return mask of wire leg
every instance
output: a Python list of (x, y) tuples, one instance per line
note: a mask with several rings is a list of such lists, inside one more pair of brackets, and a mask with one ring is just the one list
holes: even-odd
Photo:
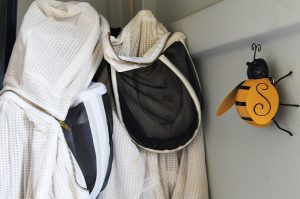
[(282, 80), (291, 75), (292, 75), (293, 72), (291, 70), (290, 72), (277, 80), (274, 84), (275, 85), (281, 81)]
[(300, 107), (300, 105), (298, 104), (291, 104), (279, 103), (280, 106), (284, 106), (295, 107)]
[(278, 129), (279, 129), (287, 133), (291, 136), (293, 136), (293, 134), (289, 131), (285, 129), (284, 129), (281, 127), (280, 126), (277, 122), (277, 121), (273, 119), (274, 122)]

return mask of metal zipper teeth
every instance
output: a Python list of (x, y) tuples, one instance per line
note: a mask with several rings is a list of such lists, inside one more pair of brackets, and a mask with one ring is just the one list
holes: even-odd
[[(45, 109), (38, 105), (32, 102), (23, 96), (12, 90), (6, 90), (0, 94), (0, 97), (3, 93), (7, 92), (11, 92), (15, 94), (20, 98), (26, 102), (27, 103), (31, 105), (35, 108), (42, 112), (43, 112), (53, 117), (53, 118), (59, 122), (60, 126), (68, 132), (72, 129), (64, 122), (65, 121), (60, 120), (54, 116)], [(68, 153), (71, 160), (72, 168), (74, 175), (74, 179), (77, 186), (86, 191), (90, 191), (89, 190), (83, 187), (77, 182), (76, 175), (75, 176), (76, 171), (74, 161), (72, 157), (72, 153), (69, 147), (68, 148)], [(66, 137), (65, 139), (66, 145), (68, 146), (67, 142), (66, 141)]]
[(70, 129), (70, 128), (65, 122), (65, 121), (60, 120), (54, 116), (45, 109), (29, 100), (25, 97), (12, 90), (6, 90), (0, 94), (1, 95), (6, 92), (11, 92), (18, 96), (20, 98), (24, 101), (40, 111), (46, 113), (46, 114), (51, 116), (56, 120), (58, 121), (60, 126), (67, 131), (71, 130)]
[[(64, 121), (60, 120), (54, 116), (45, 109), (38, 105), (32, 102), (23, 96), (12, 90), (6, 90), (0, 94), (0, 97), (3, 93), (7, 92), (11, 92), (15, 94), (27, 103), (31, 105), (35, 108), (42, 112), (43, 112), (51, 116), (56, 120), (59, 122), (60, 126), (68, 132), (71, 130), (70, 128)], [(71, 160), (72, 168), (74, 174), (73, 178), (74, 177), (76, 185), (86, 191), (88, 191), (89, 190), (83, 187), (77, 182), (76, 175), (75, 176), (76, 171), (74, 161), (72, 157), (72, 153), (68, 147), (68, 153)], [(66, 143), (66, 138), (65, 141)], [(67, 142), (66, 144), (68, 145)]]

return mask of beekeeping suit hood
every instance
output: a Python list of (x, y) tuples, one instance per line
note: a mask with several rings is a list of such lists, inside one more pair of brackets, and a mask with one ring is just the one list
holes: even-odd
[(117, 38), (111, 37), (105, 35), (104, 40), (104, 54), (105, 58), (111, 66), (111, 72), (112, 86), (118, 115), (122, 122), (126, 127), (131, 138), (137, 145), (147, 150), (162, 153), (166, 153), (182, 149), (186, 146), (195, 138), (201, 123), (200, 92), (200, 86), (196, 71), (186, 50), (185, 43), (185, 36), (181, 33), (169, 33), (164, 26), (156, 20), (150, 11), (141, 11), (125, 27)]
[(23, 95), (38, 105), (44, 108), (57, 118), (63, 120), (66, 115), (73, 96), (80, 90), (87, 88), (95, 72), (102, 57), (102, 45), (98, 41), (101, 35), (101, 30), (107, 25), (104, 18), (100, 17), (101, 24), (99, 21), (99, 16), (95, 10), (87, 3), (79, 3), (73, 2), (65, 3), (57, 1), (49, 1), (41, 0), (33, 3), (25, 16), (11, 57), (9, 66), (4, 80), (5, 90), (11, 89)]
[(102, 58), (102, 43), (100, 39), (103, 30), (108, 28), (107, 22), (87, 3), (72, 2), (46, 1), (34, 1), (25, 15), (19, 34), (16, 41), (4, 82), (4, 88), (1, 92), (0, 105), (0, 130), (1, 134), (0, 143), (0, 195), (4, 198), (89, 198), (89, 193), (85, 188), (86, 186), (81, 172), (69, 150), (65, 141), (61, 127), (58, 121), (64, 120), (74, 96), (80, 91), (87, 88)]
[[(114, 112), (114, 132), (113, 136), (114, 146), (114, 160), (111, 175), (107, 187), (101, 195), (103, 199), (117, 198), (122, 199), (150, 199), (154, 198), (165, 199), (208, 199), (208, 188), (206, 174), (204, 146), (199, 98), (196, 91), (200, 85), (197, 75), (190, 76), (186, 69), (196, 75), (196, 72), (185, 45), (185, 37), (183, 33), (170, 33), (153, 15), (150, 11), (140, 11), (124, 28), (116, 38), (105, 33), (104, 40), (104, 56), (110, 66), (111, 76), (111, 85), (116, 108)], [(194, 125), (191, 129), (185, 128), (185, 125), (172, 125), (180, 123), (182, 114), (187, 117), (188, 122), (192, 121)], [(181, 111), (181, 102), (193, 102), (192, 111)], [(177, 139), (180, 128), (185, 130), (181, 133), (184, 143)], [(158, 135), (153, 134), (169, 126), (179, 128), (167, 128)], [(192, 116), (196, 120), (190, 120), (190, 113), (196, 113)], [(171, 135), (166, 137), (161, 142), (161, 135)], [(179, 115), (175, 114), (172, 110), (179, 110)], [(179, 93), (178, 98), (172, 97)], [(180, 99), (189, 99), (184, 101)]]

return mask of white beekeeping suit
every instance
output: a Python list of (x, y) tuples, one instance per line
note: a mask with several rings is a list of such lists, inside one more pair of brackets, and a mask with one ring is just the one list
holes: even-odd
[(102, 44), (100, 39), (103, 25), (108, 26), (104, 19), (87, 3), (48, 1), (37, 1), (32, 3), (24, 18), (20, 31), (16, 41), (4, 82), (4, 88), (1, 92), (0, 105), (0, 198), (24, 198), (29, 199), (34, 198), (38, 199), (55, 198), (69, 199), (74, 198), (90, 198), (83, 176), (65, 141), (60, 122), (64, 120), (74, 97), (78, 92), (87, 88), (102, 58)]
[(119, 120), (114, 111), (114, 131), (113, 135), (114, 147), (114, 157), (112, 169), (108, 184), (104, 190), (100, 195), (100, 198), (107, 199), (182, 199), (208, 199), (208, 188), (205, 161), (205, 156), (202, 129), (199, 131), (197, 136), (189, 146), (180, 151), (167, 154), (157, 154), (140, 149), (133, 143), (128, 135), (126, 130)]
[(201, 119), (200, 97), (196, 92), (200, 86), (199, 80), (185, 44), (185, 36), (181, 33), (171, 33), (160, 23), (155, 18), (150, 11), (141, 11), (129, 23), (116, 38), (107, 33), (104, 37), (104, 57), (110, 65), (112, 91), (116, 107), (114, 114), (114, 131), (113, 135), (114, 147), (114, 160), (111, 175), (107, 186), (100, 198), (110, 199), (208, 199), (208, 188), (205, 161), (204, 143)]

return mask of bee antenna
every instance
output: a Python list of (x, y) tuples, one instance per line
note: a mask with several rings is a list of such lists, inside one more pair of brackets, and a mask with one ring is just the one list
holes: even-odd
[(291, 70), (290, 72), (277, 80), (274, 84), (275, 85), (281, 81), (282, 80), (291, 75), (292, 75), (293, 72)]
[(279, 129), (287, 133), (291, 136), (293, 136), (293, 134), (289, 131), (285, 129), (284, 129), (281, 127), (280, 126), (277, 122), (277, 121), (273, 119), (274, 122), (278, 129)]
[(259, 53), (261, 50), (261, 45), (259, 44), (253, 43), (251, 48), (254, 52), (253, 62), (256, 58), (256, 54), (257, 50)]

